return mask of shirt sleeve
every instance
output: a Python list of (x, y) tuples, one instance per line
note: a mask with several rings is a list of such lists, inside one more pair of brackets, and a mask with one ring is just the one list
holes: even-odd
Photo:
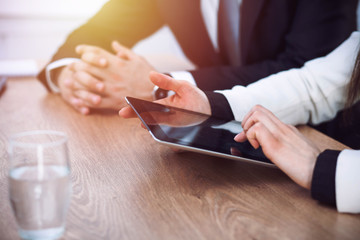
[(229, 104), (226, 98), (221, 94), (213, 92), (205, 92), (206, 95), (209, 101), (211, 109), (211, 115), (216, 116), (220, 118), (232, 120), (234, 119), (234, 116), (231, 109)]
[(344, 108), (345, 101), (346, 87), (349, 81), (354, 65), (357, 53), (360, 36), (360, 32), (354, 32), (349, 39), (328, 55), (324, 57), (315, 59), (306, 63), (301, 69), (293, 69), (270, 76), (247, 86), (235, 86), (231, 90), (217, 91), (225, 96), (229, 103), (236, 120), (242, 120), (245, 115), (254, 105), (259, 104), (267, 108), (275, 114), (279, 119), (288, 124), (295, 125), (309, 123), (316, 124), (334, 118), (337, 112)]
[(348, 149), (341, 151), (327, 150), (321, 153), (318, 157), (314, 169), (311, 190), (311, 194), (313, 198), (322, 202), (336, 207), (339, 212), (354, 213), (360, 213), (360, 177), (359, 173), (360, 169), (360, 150), (349, 150)]
[(336, 184), (336, 200), (337, 208), (339, 212), (360, 213), (360, 150), (344, 150), (339, 154), (337, 163), (335, 180)]
[(318, 155), (313, 174), (311, 190), (311, 194), (313, 198), (322, 202), (330, 205), (336, 207), (335, 180), (336, 166), (337, 162), (337, 158), (340, 152), (338, 151), (327, 150)]

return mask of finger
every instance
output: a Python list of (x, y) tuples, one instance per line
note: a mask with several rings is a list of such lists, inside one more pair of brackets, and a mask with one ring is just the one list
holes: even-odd
[(245, 131), (243, 131), (241, 132), (234, 137), (234, 140), (237, 142), (243, 142), (247, 140), (246, 134)]
[(243, 127), (250, 117), (251, 116), (256, 112), (259, 111), (265, 113), (274, 123), (275, 124), (279, 126), (285, 124), (281, 122), (271, 111), (264, 107), (260, 105), (256, 105), (247, 113), (243, 119), (242, 124)]
[(265, 108), (261, 106), (262, 110), (272, 121), (272, 122), (278, 126), (278, 128), (284, 128), (282, 127), (288, 126), (288, 125), (282, 122), (279, 118), (275, 116), (275, 114), (266, 108)]
[(253, 113), (258, 109), (261, 109), (262, 106), (261, 105), (257, 105), (253, 107), (252, 107), (249, 112), (245, 115), (242, 121), (242, 126), (243, 128), (245, 124)]
[(77, 61), (79, 62), (75, 62), (68, 65), (69, 69), (73, 71), (74, 73), (82, 71), (90, 74), (94, 76), (95, 77), (102, 79), (106, 77), (104, 73), (105, 73), (105, 71), (86, 62), (82, 61)]
[(146, 130), (147, 130), (147, 129), (143, 123), (141, 121), (141, 127)]
[(64, 83), (65, 87), (69, 89), (73, 89), (74, 87), (74, 83), (75, 81), (71, 78), (66, 78), (65, 80), (64, 78)]
[(278, 141), (268, 128), (263, 124), (259, 122), (254, 125), (247, 131), (246, 132), (246, 136), (251, 145), (256, 149), (260, 146), (261, 146), (265, 155), (271, 160), (272, 160), (270, 154), (274, 151), (274, 147), (278, 142)]
[(81, 55), (81, 59), (86, 62), (95, 66), (99, 67), (103, 67), (103, 68), (108, 66), (108, 60), (103, 56), (99, 54), (97, 54), (93, 52), (85, 52)]
[(74, 74), (74, 77), (77, 81), (79, 83), (86, 89), (91, 91), (100, 93), (104, 92), (105, 84), (101, 81), (94, 77), (90, 74), (84, 71), (79, 71)]
[(180, 95), (182, 95), (182, 87), (184, 86), (184, 82), (177, 80), (174, 79), (169, 76), (159, 73), (152, 71), (149, 76), (151, 81), (160, 88), (164, 89), (165, 90), (170, 90)]
[(101, 55), (105, 56), (108, 55), (112, 55), (112, 54), (103, 49), (99, 47), (90, 45), (82, 44), (77, 46), (76, 45), (75, 52), (81, 55), (85, 53), (86, 52), (92, 52), (97, 55)]
[(119, 111), (119, 116), (125, 118), (135, 118), (137, 115), (136, 114), (131, 107), (128, 106), (123, 108)]
[(81, 81), (79, 81), (76, 73), (74, 73), (71, 78), (64, 79), (63, 83), (65, 87), (65, 90), (63, 87), (62, 92), (64, 92), (65, 91), (72, 96), (73, 96), (73, 92), (79, 90), (86, 90), (86, 86), (85, 86), (79, 82)]
[(59, 86), (61, 90), (60, 92), (63, 99), (76, 110), (82, 114), (84, 114), (85, 115), (90, 113), (90, 109), (84, 104), (83, 100), (82, 100), (78, 98), (73, 95), (73, 91), (76, 84), (76, 80), (75, 82), (72, 77), (70, 79), (70, 77), (64, 79), (63, 84), (60, 84)]
[(86, 115), (90, 113), (90, 111), (89, 107), (86, 106), (82, 100), (74, 96), (69, 94), (69, 96), (68, 97), (64, 96), (63, 97), (66, 101), (67, 102), (76, 110), (80, 113), (84, 115)]
[(291, 159), (287, 159), (291, 161), (279, 162), (279, 156), (278, 154), (282, 151), (281, 148), (285, 146), (285, 143), (280, 140), (269, 131), (266, 127), (266, 126), (260, 123), (258, 123), (255, 125), (246, 132), (247, 138), (248, 138), (251, 145), (256, 148), (257, 144), (261, 146), (264, 154), (270, 160), (275, 164), (282, 169), (284, 169), (284, 164), (288, 164), (292, 162)]
[(264, 128), (264, 126), (260, 123), (255, 124), (257, 125), (252, 126), (249, 130), (244, 133), (246, 133), (246, 137), (249, 142), (255, 149), (259, 148), (260, 144), (257, 139), (258, 135), (260, 135), (261, 131), (263, 131), (263, 129), (260, 130), (260, 128)]
[(101, 102), (102, 99), (101, 96), (95, 94), (87, 91), (85, 90), (78, 90), (74, 92), (74, 96), (78, 97), (79, 98), (84, 101), (84, 104), (90, 107), (94, 107), (98, 106)]
[(243, 128), (245, 132), (251, 127), (257, 123), (260, 122), (266, 126), (271, 132), (275, 133), (276, 131), (280, 131), (279, 127), (278, 126), (269, 115), (269, 112), (264, 112), (263, 109), (259, 108), (261, 109), (256, 109), (243, 124)]
[(116, 56), (125, 59), (131, 59), (133, 55), (133, 52), (131, 50), (126, 47), (122, 45), (117, 41), (113, 41), (112, 43), (112, 47), (114, 51), (116, 54)]

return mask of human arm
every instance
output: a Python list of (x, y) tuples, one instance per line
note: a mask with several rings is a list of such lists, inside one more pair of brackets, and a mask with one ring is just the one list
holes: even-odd
[[(356, 10), (357, 0), (341, 0), (331, 1), (323, 0), (319, 1), (301, 0), (296, 3), (294, 9), (287, 9), (281, 5), (292, 5), (285, 1), (280, 1), (269, 4), (271, 8), (265, 8), (266, 14), (263, 14), (259, 19), (256, 26), (252, 32), (246, 32), (246, 36), (251, 33), (251, 38), (246, 42), (242, 42), (244, 50), (242, 49), (244, 55), (243, 66), (238, 67), (222, 66), (216, 66), (200, 68), (190, 72), (196, 80), (198, 88), (206, 91), (210, 90), (229, 89), (236, 85), (247, 85), (251, 83), (275, 73), (293, 68), (300, 68), (306, 61), (326, 55), (334, 49), (346, 39), (352, 32), (356, 30)], [(243, 19), (247, 19), (252, 11), (243, 11)], [(282, 28), (277, 26), (283, 24), (283, 22), (291, 22), (286, 27)], [(283, 12), (279, 13), (279, 9), (287, 10), (286, 14)], [(271, 21), (276, 18), (279, 22)], [(243, 4), (252, 4), (244, 1)], [(293, 16), (286, 18), (287, 15)]]
[(309, 61), (300, 69), (294, 69), (282, 72), (263, 79), (246, 87), (242, 86), (236, 86), (230, 90), (217, 91), (225, 96), (231, 108), (236, 120), (241, 121), (252, 106), (259, 104), (267, 108), (277, 116), (280, 120), (293, 125), (308, 123), (316, 124), (333, 118), (339, 110), (344, 108), (346, 89), (348, 83), (353, 69), (360, 40), (360, 32), (356, 32), (351, 35), (352, 36), (327, 56)]
[(235, 137), (235, 141), (242, 142), (248, 140), (253, 147), (257, 148), (261, 146), (265, 155), (294, 181), (301, 186), (307, 189), (311, 189), (313, 198), (320, 201), (337, 207), (338, 211), (343, 212), (360, 213), (360, 190), (359, 186), (360, 180), (359, 174), (360, 166), (360, 151), (350, 150), (344, 150), (339, 155), (339, 151), (325, 151), (321, 153), (314, 143), (304, 137), (295, 127), (283, 123), (268, 110), (257, 104), (244, 118), (242, 124), (244, 131), (240, 133)]
[[(121, 48), (121, 56), (112, 53), (106, 51), (96, 46), (82, 45), (77, 46), (76, 50), (79, 54), (82, 60), (71, 64), (69, 68), (75, 72), (74, 80), (70, 88), (74, 95), (84, 102), (87, 107), (92, 108), (105, 109), (103, 108), (118, 110), (125, 105), (124, 96), (131, 96), (148, 100), (152, 100), (152, 90), (154, 86), (148, 79), (149, 72), (154, 69), (145, 59), (114, 41), (113, 44), (114, 49)], [(100, 92), (96, 86), (100, 84), (104, 85)], [(94, 102), (93, 97), (98, 97), (100, 101)], [(103, 59), (105, 64), (100, 64)]]
[[(73, 57), (78, 57), (78, 55), (75, 51), (75, 47), (80, 44), (85, 44), (98, 46), (107, 51), (111, 51), (111, 42), (117, 40), (126, 46), (131, 47), (138, 41), (150, 35), (162, 26), (164, 23), (158, 11), (156, 1), (152, 0), (109, 0), (100, 11), (85, 24), (81, 26), (70, 34), (63, 45), (60, 47), (50, 61), (51, 62), (62, 58)], [(45, 73), (45, 69), (43, 69), (38, 76), (39, 80), (50, 90), (46, 82)]]

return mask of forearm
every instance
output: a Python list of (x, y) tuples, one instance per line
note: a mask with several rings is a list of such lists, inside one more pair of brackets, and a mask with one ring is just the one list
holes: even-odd
[(255, 105), (260, 104), (267, 108), (271, 111), (284, 122), (293, 125), (302, 124), (310, 122), (314, 124), (333, 118), (339, 110), (344, 107), (345, 95), (345, 90), (350, 78), (356, 56), (356, 51), (360, 37), (360, 33), (355, 33), (347, 40), (341, 46), (325, 57), (316, 59), (306, 63), (304, 67), (300, 69), (294, 69), (276, 74), (261, 80), (246, 87), (242, 86), (236, 86), (230, 90), (218, 91), (224, 94), (230, 105), (236, 120), (241, 121), (247, 112)]
[[(68, 36), (65, 42), (56, 52), (50, 61), (51, 62), (64, 58), (79, 57), (75, 51), (75, 47), (80, 44), (86, 44), (100, 47), (112, 53), (111, 42), (116, 40), (123, 44), (124, 46), (131, 47), (138, 41), (150, 35), (162, 26), (164, 23), (157, 9), (157, 3), (153, 0), (145, 0), (122, 1), (112, 0), (107, 2), (99, 12), (86, 23), (75, 30)], [(39, 80), (47, 86), (46, 82), (45, 69), (43, 69), (38, 76)]]
[[(275, 34), (274, 38), (267, 36), (267, 31), (262, 30), (262, 23), (263, 19), (259, 17), (259, 26), (256, 26), (252, 34), (252, 44), (247, 45), (246, 49), (242, 49), (244, 54), (242, 66), (235, 67), (225, 66), (217, 66), (199, 69), (192, 71), (191, 72), (195, 79), (199, 88), (206, 91), (229, 89), (237, 85), (241, 85), (245, 86), (258, 80), (282, 71), (294, 68), (299, 68), (303, 66), (305, 62), (324, 56), (331, 52), (350, 36), (351, 32), (356, 31), (356, 12), (357, 0), (335, 0), (330, 2), (326, 0), (320, 0), (316, 1), (308, 0), (299, 0), (294, 3), (294, 9), (290, 9), (285, 15), (289, 15), (287, 21), (291, 21), (291, 25), (281, 33)], [(273, 28), (269, 24), (266, 28)]]

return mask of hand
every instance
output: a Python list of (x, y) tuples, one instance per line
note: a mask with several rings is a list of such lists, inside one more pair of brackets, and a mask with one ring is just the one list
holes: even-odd
[[(195, 86), (185, 81), (176, 80), (166, 75), (154, 72), (150, 72), (150, 78), (151, 82), (161, 88), (167, 90), (171, 90), (175, 92), (175, 94), (166, 98), (155, 101), (155, 102), (166, 105), (189, 110), (206, 114), (210, 115), (211, 111), (210, 104), (204, 92)], [(127, 106), (120, 110), (119, 113), (120, 116), (126, 118), (132, 118), (137, 116), (131, 108), (132, 107)]]
[(240, 142), (249, 141), (254, 148), (261, 146), (264, 153), (268, 158), (298, 184), (305, 188), (310, 189), (315, 162), (320, 151), (315, 145), (315, 144), (306, 138), (293, 126), (284, 124), (271, 112), (261, 106), (255, 106), (244, 118), (242, 125), (244, 131), (235, 136), (235, 141)]
[[(149, 72), (154, 69), (145, 59), (137, 55), (130, 50), (122, 46), (118, 42), (113, 42), (112, 47), (118, 53), (115, 55), (98, 47), (86, 45), (81, 45), (77, 46), (76, 51), (81, 56), (82, 62), (77, 62), (70, 65), (70, 68), (75, 72), (86, 72), (76, 80), (82, 85), (79, 89), (74, 85), (74, 90), (80, 90), (74, 94), (86, 102), (89, 107), (98, 108), (109, 108), (118, 110), (125, 105), (124, 97), (128, 95), (139, 98), (150, 100), (152, 96), (153, 84), (148, 79)], [(93, 94), (98, 95), (101, 99), (100, 104), (93, 104)], [(95, 86), (101, 82), (105, 85), (104, 90), (100, 93)], [(82, 88), (87, 89), (84, 92)]]
[[(73, 89), (73, 87), (76, 83), (76, 76), (72, 70), (67, 66), (62, 69), (61, 70), (57, 78), (60, 91), (60, 93), (63, 99), (76, 110), (81, 113), (85, 115), (90, 113), (90, 110), (87, 104), (81, 99), (77, 97)], [(101, 98), (95, 95), (93, 97), (93, 102), (94, 104), (99, 103), (100, 99)], [(103, 88), (103, 84), (101, 87)]]
[(140, 98), (151, 99), (153, 84), (148, 79), (148, 74), (153, 68), (141, 57), (132, 52), (115, 41), (113, 45), (114, 50), (117, 51), (117, 56), (97, 47), (85, 45), (78, 46), (76, 50), (81, 56), (81, 61), (71, 64), (63, 69), (58, 78), (59, 86), (63, 99), (83, 114), (88, 114), (91, 108), (97, 108), (101, 109), (106, 108), (114, 109), (118, 110), (125, 105), (124, 96), (129, 95)]

